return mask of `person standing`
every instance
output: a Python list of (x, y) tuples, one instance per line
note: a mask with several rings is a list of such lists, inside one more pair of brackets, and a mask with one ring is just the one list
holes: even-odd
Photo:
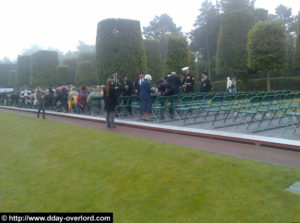
[(135, 84), (135, 91), (136, 95), (138, 95), (139, 97), (140, 93), (140, 86), (141, 86), (145, 76), (143, 72), (140, 72), (139, 77), (136, 79)]
[(122, 78), (121, 88), (122, 96), (131, 96), (133, 93), (133, 85), (132, 81), (128, 80), (128, 79), (127, 75), (123, 75)]
[(194, 83), (195, 79), (193, 75), (191, 74), (190, 73), (189, 69), (190, 68), (186, 67), (182, 69), (184, 71), (182, 84), (184, 88), (184, 93), (193, 93), (194, 89)]
[(231, 91), (232, 93), (236, 93), (237, 91), (237, 84), (236, 77), (234, 77), (232, 78)]
[(231, 82), (230, 77), (227, 77), (227, 81), (226, 92), (231, 92), (232, 90), (232, 80)]
[(105, 90), (104, 88), (104, 93), (105, 109), (107, 113), (106, 116), (106, 127), (109, 128), (116, 128), (114, 123), (115, 109), (116, 111), (117, 101), (117, 96), (113, 83), (113, 81), (110, 77), (107, 81), (107, 84)]
[(181, 82), (179, 77), (176, 74), (176, 72), (171, 72), (171, 76), (169, 78), (168, 76), (167, 82), (172, 85), (176, 95), (177, 94), (181, 91), (180, 90)]
[(112, 79), (113, 86), (115, 90), (115, 93), (118, 95), (116, 96), (120, 96), (121, 92), (121, 81), (119, 77), (118, 78), (118, 74), (117, 72), (113, 72), (111, 79)]
[(150, 82), (152, 79), (151, 75), (147, 74), (146, 73), (145, 78), (140, 87), (140, 99), (141, 109), (144, 114), (144, 121), (149, 121), (149, 114), (151, 111), (151, 96), (150, 98), (151, 90), (151, 86)]
[(42, 89), (39, 87), (38, 86), (36, 93), (37, 106), (38, 106), (37, 118), (39, 118), (40, 114), (41, 110), (42, 112), (43, 119), (45, 119), (45, 95), (43, 91), (42, 93)]
[(207, 73), (205, 72), (203, 72), (202, 75), (201, 83), (200, 88), (200, 92), (209, 92), (212, 88), (211, 84), (207, 77)]

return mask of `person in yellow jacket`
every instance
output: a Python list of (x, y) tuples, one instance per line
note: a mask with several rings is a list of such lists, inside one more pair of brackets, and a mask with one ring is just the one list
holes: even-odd
[(68, 99), (68, 108), (70, 112), (73, 107), (74, 107), (77, 114), (78, 110), (77, 107), (77, 103), (78, 93), (75, 88), (71, 88), (73, 89), (69, 92)]

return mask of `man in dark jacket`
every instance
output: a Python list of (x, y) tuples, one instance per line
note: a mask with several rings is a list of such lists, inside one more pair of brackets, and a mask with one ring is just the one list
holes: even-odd
[(39, 118), (40, 112), (42, 110), (43, 119), (45, 119), (45, 95), (43, 91), (42, 93), (42, 89), (39, 87), (38, 86), (36, 93), (37, 105), (38, 107), (37, 118)]
[(203, 72), (201, 82), (200, 88), (200, 92), (209, 92), (212, 88), (211, 84), (207, 77), (207, 73), (205, 72)]
[(115, 90), (115, 94), (116, 92), (117, 96), (120, 96), (122, 92), (121, 91), (121, 84), (122, 86), (121, 82), (122, 82), (120, 78), (119, 77), (117, 72), (113, 72), (112, 75), (111, 79), (112, 79), (113, 86)]
[(113, 81), (110, 77), (107, 81), (107, 84), (105, 90), (104, 88), (104, 93), (105, 109), (107, 113), (106, 116), (106, 127), (109, 128), (115, 128), (114, 119), (117, 103), (117, 96), (113, 85)]
[(140, 93), (140, 85), (141, 87), (143, 80), (144, 82), (144, 76), (145, 76), (143, 72), (142, 72), (138, 75), (140, 76), (136, 79), (135, 84), (135, 91), (136, 95), (139, 95)]
[(193, 75), (189, 73), (191, 72), (189, 70), (188, 68), (183, 70), (184, 71), (182, 85), (183, 85), (184, 93), (193, 93), (194, 89), (194, 83), (195, 79)]
[(177, 94), (180, 92), (181, 83), (180, 79), (176, 74), (176, 72), (171, 72), (171, 76), (169, 78), (168, 76), (167, 82), (172, 85), (176, 95)]
[(123, 75), (121, 84), (121, 88), (122, 96), (131, 96), (133, 93), (133, 87), (134, 89), (132, 81), (128, 80), (128, 79), (127, 75)]

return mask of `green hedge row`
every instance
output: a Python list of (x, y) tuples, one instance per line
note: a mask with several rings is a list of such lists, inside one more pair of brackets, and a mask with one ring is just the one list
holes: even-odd
[[(299, 91), (300, 89), (300, 76), (298, 77), (286, 77), (272, 78), (270, 79), (271, 85), (271, 90), (286, 90)], [(266, 78), (262, 78), (258, 79), (249, 79), (246, 84), (240, 80), (239, 79), (237, 85), (238, 91), (254, 91), (252, 90), (259, 91), (267, 91), (267, 82)], [(227, 81), (225, 80), (223, 81), (216, 81), (212, 82), (213, 91), (216, 92), (222, 92), (226, 90)]]

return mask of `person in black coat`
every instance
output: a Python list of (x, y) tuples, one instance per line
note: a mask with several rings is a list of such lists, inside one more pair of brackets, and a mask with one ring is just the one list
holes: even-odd
[(184, 93), (193, 93), (194, 89), (194, 83), (195, 79), (193, 75), (191, 74), (190, 73), (189, 69), (187, 69), (183, 72), (185, 72), (183, 75), (183, 79), (182, 83), (184, 91)]
[[(128, 97), (132, 96), (134, 91), (134, 87), (132, 81), (128, 80), (128, 79), (127, 75), (123, 75), (122, 79), (121, 88), (122, 96), (126, 96)], [(129, 97), (129, 99), (126, 101), (122, 101), (125, 103), (123, 104), (131, 105), (131, 101), (132, 102)], [(129, 113), (130, 114), (132, 113), (132, 109), (129, 105), (127, 109)]]
[(200, 92), (209, 92), (212, 88), (211, 84), (208, 78), (207, 77), (207, 73), (205, 72), (203, 72), (201, 82), (200, 88)]
[[(159, 95), (166, 96), (171, 96), (176, 94), (176, 92), (173, 86), (169, 83), (162, 83), (158, 88)], [(175, 102), (173, 101), (168, 99), (168, 104), (170, 116), (171, 119), (174, 119), (174, 110), (171, 105)], [(161, 119), (165, 117), (163, 115), (161, 112)]]
[(181, 83), (180, 79), (176, 74), (176, 72), (171, 72), (171, 76), (169, 78), (168, 76), (167, 82), (172, 85), (176, 95), (177, 94), (180, 92)]
[(107, 81), (107, 85), (105, 89), (104, 88), (104, 93), (105, 109), (107, 113), (106, 116), (106, 127), (109, 128), (115, 128), (114, 119), (117, 103), (117, 95), (114, 88), (113, 81), (110, 77)]
[(140, 87), (142, 83), (144, 80), (144, 76), (145, 76), (143, 72), (142, 72), (138, 75), (140, 76), (136, 79), (135, 84), (135, 91), (136, 95), (139, 95), (140, 93)]
[(134, 87), (133, 88), (133, 84), (132, 81), (128, 80), (128, 79), (127, 75), (123, 75), (121, 84), (121, 88), (122, 96), (132, 96)]

